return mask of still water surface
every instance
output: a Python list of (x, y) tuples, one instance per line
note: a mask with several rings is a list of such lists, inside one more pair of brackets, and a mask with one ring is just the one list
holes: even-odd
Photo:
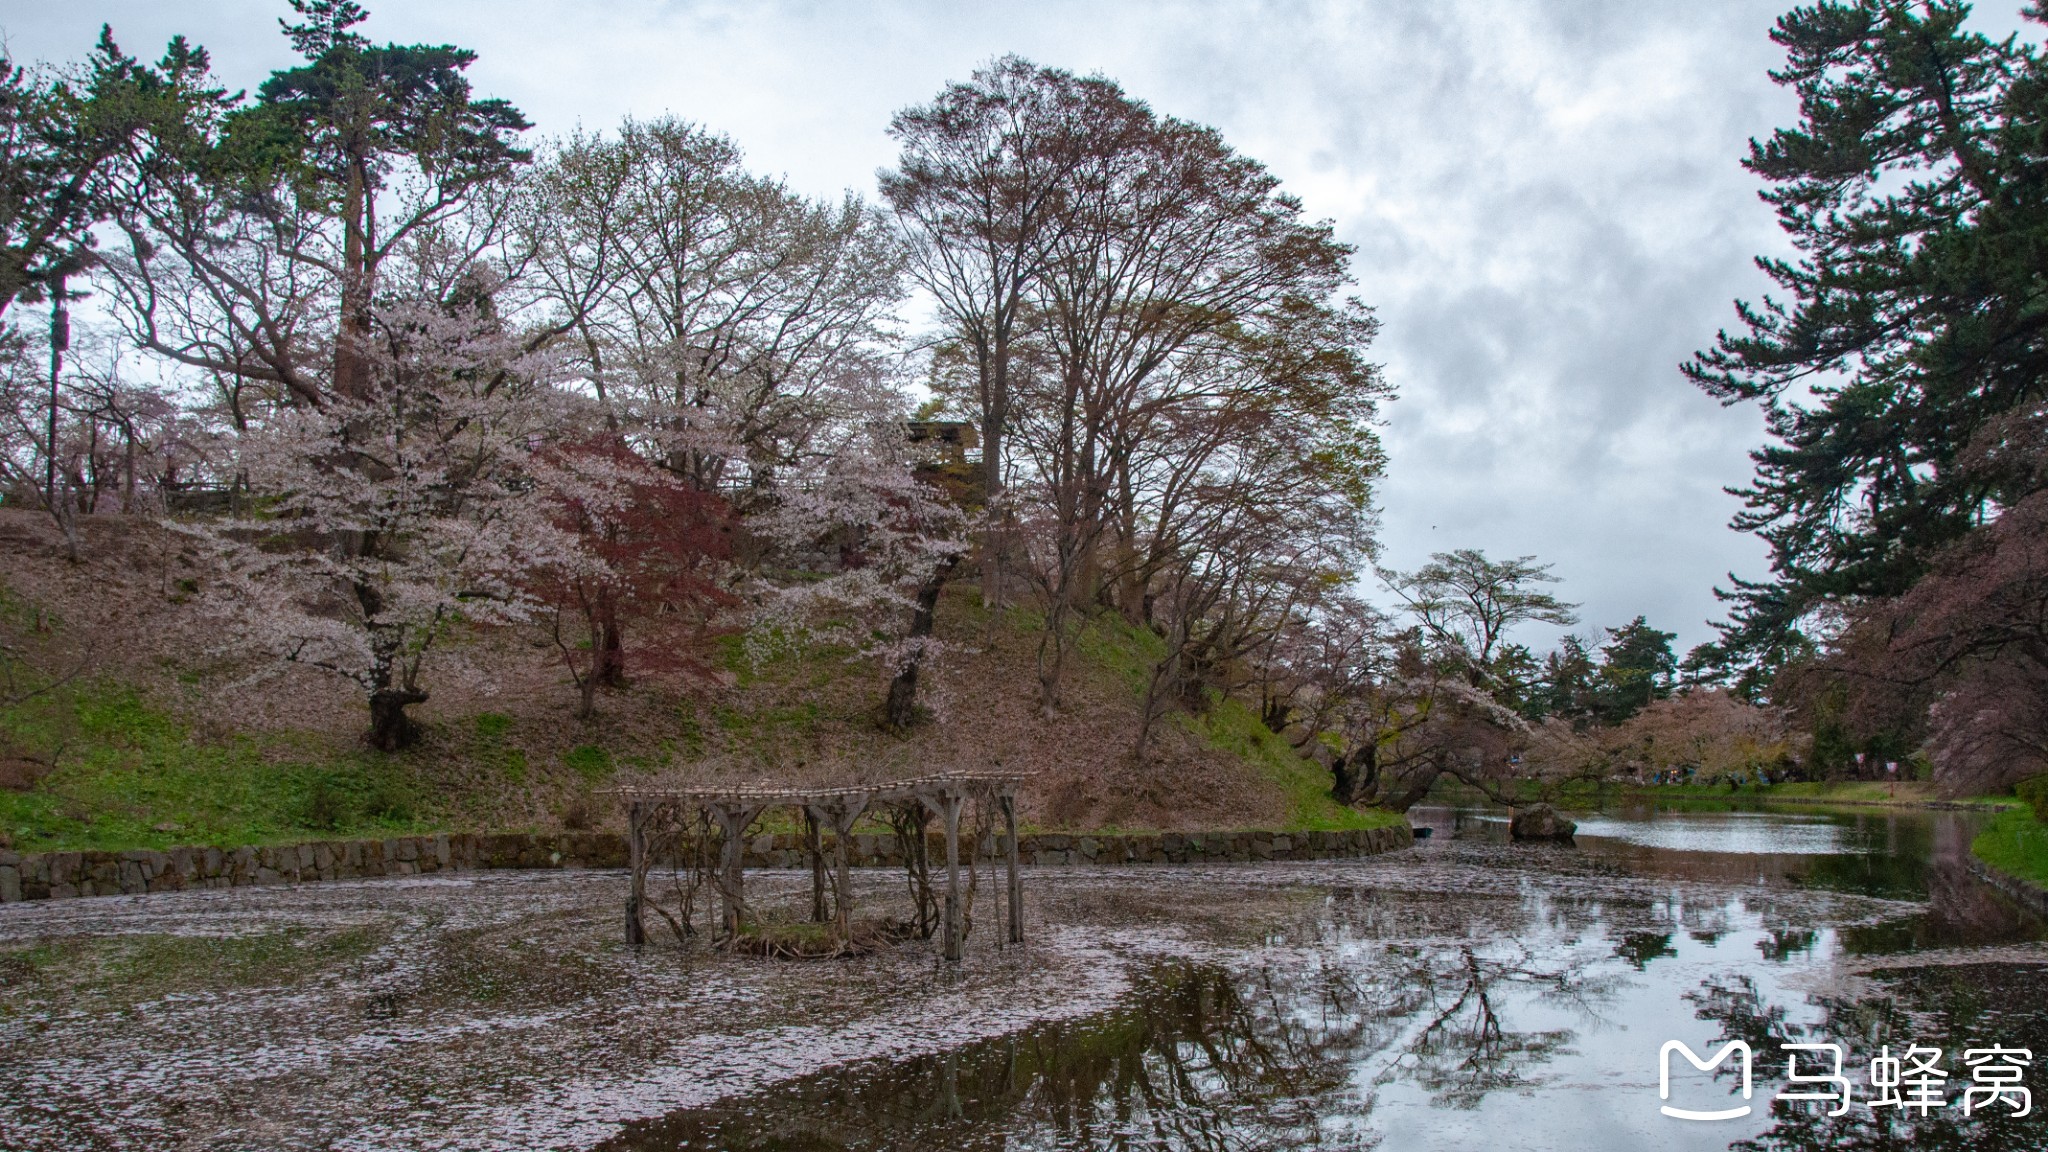
[[(2048, 969), (2039, 964), (2043, 927), (1968, 873), (1969, 815), (1943, 812), (1683, 812), (1643, 806), (1585, 815), (1575, 847), (1510, 845), (1498, 815), (1437, 808), (1411, 814), (1436, 834), (1412, 851), (1355, 869), (1304, 870), (1299, 911), (1226, 959), (1198, 949), (1185, 959), (1144, 962), (1122, 1004), (1098, 1016), (1037, 1027), (942, 1054), (852, 1065), (634, 1127), (609, 1146), (622, 1149), (1572, 1149), (2048, 1149), (2048, 1095), (2024, 1118), (2002, 1108), (1961, 1115), (1962, 1048), (2002, 1044), (2048, 1056)], [(1706, 1055), (1730, 1039), (1745, 1039), (1758, 1055), (1750, 1116), (1708, 1124), (1659, 1115), (1658, 1051), (1674, 1038)], [(1914, 1043), (1944, 1048), (1954, 1105), (1911, 1120), (1864, 1107), (1870, 1057)], [(1837, 1118), (1823, 1105), (1772, 1102), (1786, 1076), (1781, 1042), (1841, 1043), (1859, 1103)], [(1671, 1103), (1703, 1110), (1744, 1104), (1733, 1067), (1698, 1073), (1677, 1058)], [(2048, 1093), (2048, 1076), (2034, 1068), (2027, 1083)]]

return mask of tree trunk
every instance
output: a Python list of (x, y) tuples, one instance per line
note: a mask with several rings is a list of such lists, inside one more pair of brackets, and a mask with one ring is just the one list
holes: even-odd
[(1145, 762), (1154, 725), (1165, 712), (1167, 703), (1179, 693), (1179, 680), (1187, 639), (1184, 624), (1176, 622), (1168, 639), (1168, 650), (1151, 670), (1142, 698), (1140, 721), (1133, 752), (1133, 762), (1142, 766)]
[(1039, 696), (1040, 709), (1046, 715), (1051, 716), (1060, 706), (1060, 689), (1066, 654), (1067, 639), (1065, 633), (1069, 612), (1064, 597), (1056, 594), (1049, 605), (1037, 652), (1037, 673), (1040, 687)]
[[(1006, 432), (1008, 399), (1007, 388), (1008, 346), (1007, 337), (999, 332), (989, 371), (990, 381), (983, 397), (982, 446), (983, 507), (996, 508), (1003, 489), (1003, 443)], [(984, 548), (981, 597), (984, 607), (994, 608), (1001, 603), (1005, 560), (1010, 542), (1006, 515), (991, 526)]]
[(1350, 757), (1338, 753), (1332, 760), (1331, 767), (1333, 782), (1331, 792), (1332, 798), (1342, 804), (1349, 805), (1356, 801), (1358, 781), (1351, 768)]
[(412, 745), (418, 741), (419, 730), (405, 710), (409, 706), (426, 702), (429, 694), (417, 689), (387, 688), (373, 691), (370, 697), (371, 727), (364, 740), (372, 747), (382, 752), (396, 752)]
[(1288, 701), (1277, 696), (1267, 695), (1262, 702), (1261, 711), (1261, 722), (1268, 730), (1276, 735), (1283, 735), (1291, 720), (1292, 708)]
[(46, 502), (65, 539), (68, 561), (78, 563), (81, 557), (80, 543), (68, 484), (59, 489), (60, 470), (58, 461), (60, 385), (63, 367), (63, 352), (69, 348), (69, 323), (65, 292), (65, 277), (58, 275), (51, 287), (51, 319), (49, 343), (49, 393), (45, 450), (46, 460)]
[(337, 337), (334, 352), (333, 387), (336, 394), (360, 401), (368, 397), (367, 365), (363, 359), (370, 330), (369, 308), (375, 292), (374, 237), (370, 235), (375, 204), (363, 157), (350, 158), (343, 210), (344, 240)]
[(593, 680), (609, 688), (624, 688), (625, 682), (622, 627), (620, 623), (616, 595), (608, 588), (600, 591), (599, 625), (593, 638), (595, 649), (593, 656)]
[(1424, 797), (1441, 773), (1441, 768), (1429, 767), (1421, 771), (1418, 776), (1411, 780), (1406, 788), (1385, 801), (1385, 807), (1397, 812), (1405, 812)]
[[(900, 733), (910, 728), (916, 722), (916, 696), (923, 655), (921, 646), (909, 658), (891, 682), (885, 707), (885, 725), (889, 730)], [(945, 584), (958, 564), (957, 556), (944, 561), (919, 590), (908, 635), (912, 640), (922, 640), (930, 637), (934, 631), (936, 606)]]

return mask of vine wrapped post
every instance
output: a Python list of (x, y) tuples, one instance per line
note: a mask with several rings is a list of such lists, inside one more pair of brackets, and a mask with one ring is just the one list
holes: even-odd
[(721, 891), (726, 939), (737, 940), (742, 931), (745, 914), (744, 889), (744, 836), (747, 828), (761, 812), (763, 806), (728, 802), (709, 805), (710, 810), (720, 823), (723, 834), (721, 849)]
[(999, 794), (998, 801), (1004, 822), (1007, 874), (1007, 937), (1010, 944), (1023, 943), (1022, 902), (1022, 884), (1019, 867), (1019, 850), (1014, 791), (1006, 786)]
[(625, 928), (627, 945), (637, 950), (645, 943), (644, 917), (646, 857), (645, 838), (645, 802), (635, 800), (630, 804), (628, 817), (629, 831), (628, 837), (630, 882)]
[(959, 888), (959, 821), (965, 795), (943, 785), (922, 798), (943, 821), (947, 871), (947, 884), (943, 910), (943, 956), (947, 961), (958, 962), (962, 956), (961, 908)]
[(867, 809), (869, 800), (866, 795), (838, 796), (821, 804), (807, 806), (807, 812), (820, 823), (829, 824), (834, 834), (833, 875), (835, 926), (841, 940), (850, 939), (852, 895), (851, 874), (851, 831), (854, 824)]
[(825, 870), (819, 828), (820, 823), (814, 809), (807, 805), (803, 810), (805, 846), (812, 877), (812, 902), (810, 921), (814, 923), (824, 923), (827, 918)]

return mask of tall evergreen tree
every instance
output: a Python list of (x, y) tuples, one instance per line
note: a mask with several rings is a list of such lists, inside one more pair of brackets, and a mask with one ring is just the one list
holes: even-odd
[(1558, 648), (1546, 654), (1538, 683), (1529, 694), (1524, 714), (1535, 720), (1550, 718), (1569, 721), (1578, 727), (1591, 717), (1597, 667), (1584, 641), (1575, 635), (1567, 634), (1561, 640)]
[(1654, 701), (1671, 695), (1677, 664), (1671, 645), (1676, 635), (1650, 627), (1642, 615), (1622, 627), (1607, 630), (1609, 640), (1601, 649), (1601, 662), (1594, 680), (1591, 704), (1593, 713), (1603, 724), (1620, 724)]
[(2037, 51), (2010, 38), (1997, 42), (1965, 28), (1965, 3), (1849, 0), (1799, 7), (1780, 18), (1772, 37), (1787, 50), (1787, 65), (1771, 76), (1800, 96), (1801, 122), (1753, 145), (1745, 165), (1771, 184), (1764, 193), (1801, 256), (1758, 263), (1789, 298), (1737, 304), (1741, 326), (1684, 366), (1694, 382), (1725, 403), (1757, 402), (1765, 409), (1774, 441), (1752, 454), (1758, 470), (1734, 525), (1765, 537), (1772, 549), (1773, 576), (1722, 592), (1734, 609), (1719, 641), (1696, 652), (1691, 664), (1717, 664), (1753, 694), (1778, 667), (1811, 648), (1805, 622), (1824, 604), (1906, 591), (1938, 550), (2029, 491), (2025, 476), (1965, 462), (1986, 457), (1965, 451), (1998, 416), (2041, 401), (2048, 390), (2048, 76)]
[(205, 89), (208, 55), (179, 37), (171, 41), (161, 62), (153, 69), (120, 50), (110, 28), (106, 26), (84, 66), (67, 75), (40, 76), (0, 57), (0, 317), (18, 300), (40, 301), (61, 277), (76, 275), (93, 240), (92, 229), (109, 217), (139, 171), (149, 160), (153, 137), (185, 116), (194, 105), (218, 100), (218, 92)]
[(258, 88), (256, 103), (229, 118), (227, 150), (244, 177), (278, 180), (266, 193), (285, 192), (313, 210), (338, 220), (342, 234), (337, 268), (341, 304), (331, 387), (342, 395), (357, 396), (367, 386), (363, 358), (380, 265), (401, 242), (457, 212), (478, 186), (500, 179), (531, 156), (515, 142), (530, 123), (505, 100), (474, 98), (464, 73), (477, 53), (448, 45), (375, 45), (352, 29), (369, 16), (354, 0), (290, 0), (302, 23), (279, 22), (306, 64), (274, 73)]

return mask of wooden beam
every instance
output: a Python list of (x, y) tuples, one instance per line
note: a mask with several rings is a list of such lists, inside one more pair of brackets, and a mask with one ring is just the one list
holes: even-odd
[(644, 921), (645, 875), (647, 864), (645, 846), (645, 802), (635, 801), (629, 807), (629, 861), (630, 883), (625, 929), (627, 945), (637, 950), (644, 945), (645, 937)]
[(736, 939), (743, 927), (745, 912), (743, 862), (745, 832), (762, 810), (762, 804), (712, 803), (708, 808), (719, 821), (723, 832), (721, 859), (723, 918), (727, 940)]
[(964, 799), (962, 793), (940, 786), (922, 800), (936, 811), (944, 825), (947, 872), (947, 884), (943, 910), (943, 955), (946, 960), (956, 962), (961, 959), (963, 943), (959, 886), (959, 820)]
[(1022, 914), (1022, 887), (1019, 867), (1020, 857), (1014, 795), (1006, 790), (999, 797), (999, 804), (1004, 822), (1007, 864), (1007, 938), (1011, 944), (1021, 944), (1024, 940)]

